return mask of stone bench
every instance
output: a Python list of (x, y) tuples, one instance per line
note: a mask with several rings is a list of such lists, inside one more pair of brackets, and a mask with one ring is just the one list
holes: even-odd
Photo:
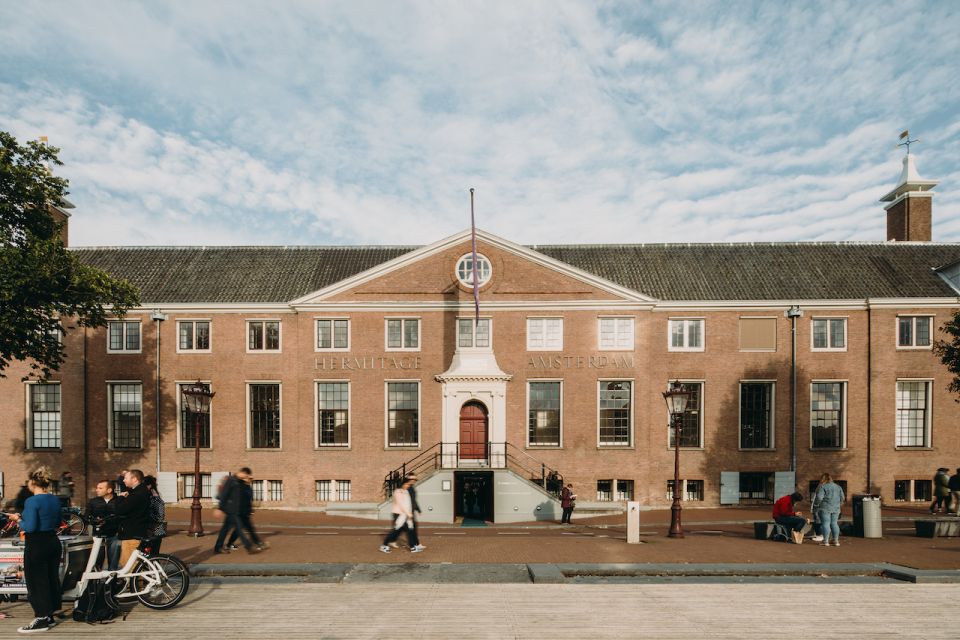
[[(754, 531), (755, 539), (762, 540), (769, 540), (771, 537), (777, 524), (774, 520), (770, 520), (766, 521), (754, 521)], [(807, 523), (802, 530), (802, 532), (805, 536), (811, 529), (812, 525)]]
[(919, 519), (914, 521), (916, 534), (917, 537), (933, 538), (936, 537), (960, 537), (960, 518), (930, 518), (928, 519)]

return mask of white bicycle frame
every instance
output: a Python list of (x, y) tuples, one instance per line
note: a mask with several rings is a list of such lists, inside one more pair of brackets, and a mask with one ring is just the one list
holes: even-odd
[[(104, 537), (93, 537), (93, 545), (85, 569), (72, 594), (64, 593), (65, 597), (79, 598), (91, 580), (105, 579), (107, 584), (119, 579), (126, 580), (126, 588), (114, 597), (121, 598), (130, 598), (147, 593), (166, 582), (167, 576), (161, 567), (137, 549), (132, 554), (124, 566), (117, 570), (111, 571), (96, 571), (95, 566), (104, 545)], [(138, 591), (134, 590), (134, 578), (142, 578), (144, 582), (144, 588)], [(134, 572), (133, 568), (141, 559), (144, 566), (142, 570)]]

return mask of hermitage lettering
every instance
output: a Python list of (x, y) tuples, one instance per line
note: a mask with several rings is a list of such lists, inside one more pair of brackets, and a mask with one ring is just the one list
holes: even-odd
[(601, 368), (630, 369), (634, 367), (633, 355), (593, 356), (578, 356), (563, 355), (559, 356), (537, 356), (529, 357), (527, 361), (527, 369), (564, 369)]
[(397, 357), (387, 356), (372, 356), (352, 357), (344, 356), (342, 357), (319, 357), (315, 359), (315, 370), (368, 370), (379, 369), (408, 370), (421, 370), (421, 356), (401, 356)]

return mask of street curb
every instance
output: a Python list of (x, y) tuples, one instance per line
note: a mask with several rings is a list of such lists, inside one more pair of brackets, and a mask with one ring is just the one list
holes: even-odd
[(527, 567), (531, 580), (535, 584), (563, 584), (567, 582), (567, 577), (559, 568), (556, 564), (528, 564)]
[(890, 565), (884, 571), (883, 575), (889, 578), (917, 584), (953, 584), (960, 583), (960, 570), (922, 570), (896, 565)]
[(350, 563), (282, 563), (242, 564), (192, 564), (189, 568), (190, 574), (195, 577), (306, 577), (311, 582), (325, 582), (338, 583), (342, 582), (345, 576), (355, 565)]

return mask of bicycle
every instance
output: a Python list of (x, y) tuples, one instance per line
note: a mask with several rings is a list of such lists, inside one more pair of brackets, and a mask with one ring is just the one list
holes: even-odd
[(103, 550), (105, 537), (100, 535), (100, 526), (94, 523), (93, 532), (93, 545), (84, 571), (74, 588), (63, 594), (64, 598), (73, 598), (77, 601), (90, 582), (96, 580), (104, 580), (112, 597), (118, 599), (136, 598), (145, 606), (152, 609), (161, 610), (172, 608), (184, 598), (189, 588), (190, 581), (188, 569), (185, 564), (173, 555), (165, 554), (148, 555), (144, 552), (147, 541), (143, 540), (124, 565), (118, 570), (98, 570), (97, 566), (101, 550)]
[[(58, 536), (79, 536), (86, 532), (87, 523), (76, 506), (71, 508), (65, 508), (61, 510), (62, 521), (55, 531)], [(5, 537), (13, 537), (19, 534), (20, 528), (19, 521), (7, 517), (6, 514), (0, 514), (0, 538)]]

